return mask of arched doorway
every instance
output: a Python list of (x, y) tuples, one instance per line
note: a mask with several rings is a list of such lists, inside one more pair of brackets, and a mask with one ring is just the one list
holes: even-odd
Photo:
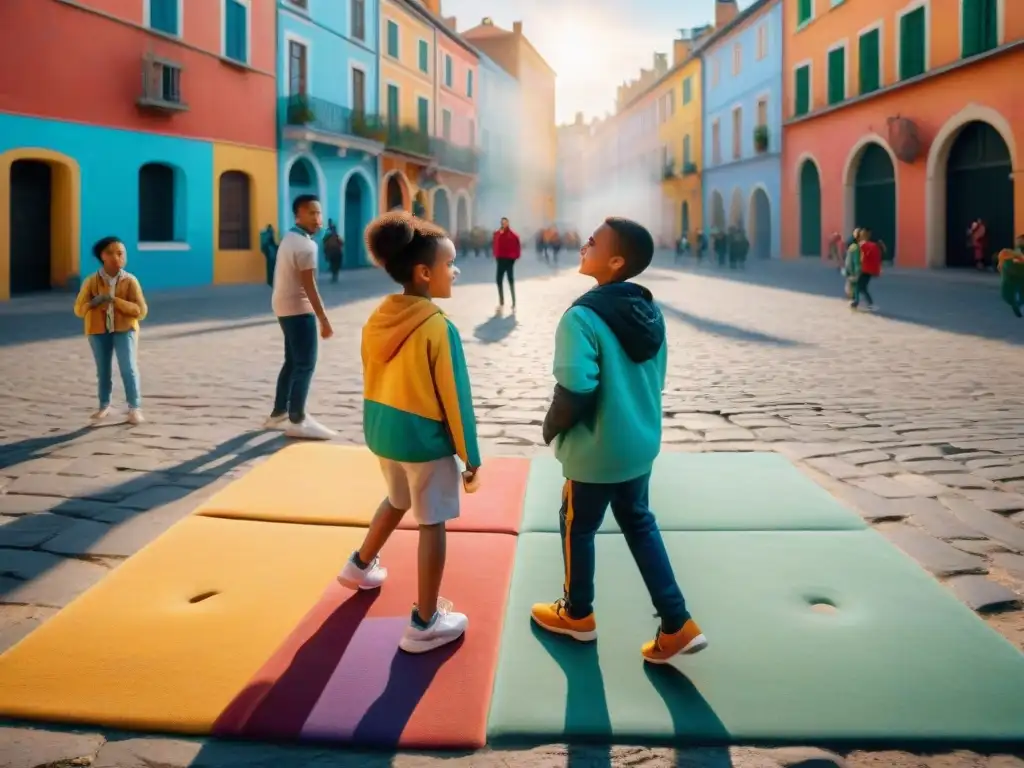
[(364, 233), (371, 217), (372, 190), (365, 176), (357, 171), (349, 175), (343, 193), (344, 231), (342, 235), (344, 242), (343, 267), (350, 268), (362, 266), (368, 262), (365, 255)]
[(446, 231), (451, 231), (451, 217), (449, 195), (447, 190), (443, 188), (437, 188), (434, 194), (433, 209), (433, 221)]
[(392, 211), (398, 209), (406, 210), (405, 192), (402, 181), (396, 172), (388, 177), (386, 185), (386, 211)]
[(315, 195), (319, 194), (317, 173), (311, 162), (306, 157), (299, 157), (292, 165), (288, 177), (288, 204), (290, 213), (292, 202), (300, 195), (310, 194)]
[(988, 235), (988, 257), (1006, 247), (1011, 247), (1014, 239), (1014, 191), (1010, 151), (1000, 133), (987, 122), (973, 121), (963, 127), (950, 149), (946, 169), (946, 251), (945, 262), (947, 267), (963, 267), (973, 265), (973, 256), (967, 245), (967, 231), (972, 221), (980, 218), (985, 222)]
[(744, 229), (743, 211), (744, 205), (743, 195), (741, 189), (737, 188), (733, 191), (731, 198), (729, 220), (729, 226), (741, 229)]
[(771, 206), (767, 194), (761, 187), (754, 189), (750, 199), (750, 211), (748, 215), (751, 229), (748, 235), (751, 242), (751, 248), (754, 258), (769, 259), (772, 254)]
[(683, 201), (681, 207), (681, 233), (690, 239), (690, 214), (688, 201)]
[(821, 195), (820, 178), (817, 167), (811, 159), (805, 159), (799, 171), (800, 223), (800, 255), (820, 257), (822, 248)]
[(896, 258), (896, 227), (897, 197), (895, 167), (887, 151), (877, 143), (873, 142), (865, 145), (856, 166), (854, 178), (854, 216), (853, 227), (870, 229), (874, 240), (884, 242), (888, 261)]
[(712, 210), (711, 225), (713, 229), (724, 230), (726, 226), (726, 222), (724, 202), (722, 195), (718, 192), (714, 191), (711, 197), (711, 206)]
[(34, 159), (21, 159), (12, 163), (10, 170), (10, 293), (15, 295), (51, 289), (52, 229), (52, 214), (53, 172), (49, 163)]
[(466, 195), (462, 194), (457, 198), (456, 215), (456, 233), (464, 233), (470, 231), (469, 202)]

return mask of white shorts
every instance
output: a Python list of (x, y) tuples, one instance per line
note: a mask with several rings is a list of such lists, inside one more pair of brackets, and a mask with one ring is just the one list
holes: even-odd
[(410, 510), (418, 525), (437, 525), (459, 517), (461, 474), (454, 456), (421, 463), (400, 462), (379, 457), (381, 469), (387, 485), (389, 502), (394, 508), (405, 511)]

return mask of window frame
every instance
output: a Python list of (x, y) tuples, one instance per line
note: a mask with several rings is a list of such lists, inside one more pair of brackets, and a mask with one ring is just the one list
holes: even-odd
[[(394, 60), (400, 61), (401, 55), (401, 29), (399, 24), (394, 20), (385, 16), (385, 28), (386, 32), (385, 37), (385, 55)], [(393, 55), (390, 50), (391, 32), (393, 27), (395, 31), (395, 52)]]
[[(792, 68), (793, 96), (793, 102), (791, 106), (792, 113), (794, 117), (802, 117), (812, 113), (814, 109), (814, 91), (813, 84), (814, 80), (813, 69), (813, 60), (809, 59), (795, 63)], [(799, 95), (797, 87), (797, 73), (803, 69), (807, 69), (808, 73), (807, 102), (807, 109), (803, 112), (799, 112), (798, 107), (798, 101)]]
[[(833, 44), (826, 50), (826, 103), (830, 106), (835, 106), (843, 103), (850, 98), (850, 90), (849, 85), (850, 73), (849, 62), (850, 64), (849, 43), (849, 39), (847, 38)], [(832, 54), (839, 50), (843, 50), (843, 81), (842, 98), (837, 101), (832, 101), (832, 73), (831, 68)]]
[(245, 59), (241, 60), (229, 55), (227, 46), (228, 38), (227, 12), (229, 0), (221, 0), (221, 54), (223, 58), (235, 63), (250, 66), (252, 59), (252, 5), (251, 0), (233, 0), (245, 8), (246, 19), (245, 32)]
[[(311, 41), (287, 30), (285, 36), (285, 46), (286, 50), (285, 63), (285, 79), (288, 87), (287, 95), (291, 97), (296, 96), (310, 96), (312, 77), (311, 79), (312, 65), (312, 45)], [(304, 66), (303, 89), (298, 92), (292, 92), (291, 60), (291, 47), (293, 43), (305, 49)]]
[[(885, 21), (881, 19), (857, 32), (857, 50), (858, 56), (857, 91), (858, 95), (866, 95), (866, 93), (874, 93), (885, 87)], [(878, 85), (876, 89), (867, 92), (863, 91), (863, 85), (861, 81), (862, 61), (861, 43), (864, 37), (873, 33), (878, 33)]]
[[(896, 13), (895, 18), (895, 73), (897, 82), (908, 80), (928, 73), (931, 68), (931, 5), (930, 0), (911, 0), (911, 2)], [(905, 17), (924, 7), (924, 64), (923, 71), (919, 74), (905, 78), (902, 76), (903, 68), (902, 34)]]
[(155, 0), (144, 0), (143, 11), (143, 25), (149, 30), (158, 34), (182, 39), (184, 35), (184, 20), (183, 16), (184, 8), (184, 0), (176, 0), (177, 10), (177, 31), (172, 33), (152, 26), (152, 4)]

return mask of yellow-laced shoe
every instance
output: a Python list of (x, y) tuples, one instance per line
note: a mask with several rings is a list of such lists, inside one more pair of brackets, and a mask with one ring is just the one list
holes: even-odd
[(695, 654), (707, 647), (708, 641), (694, 620), (688, 619), (680, 631), (670, 634), (664, 633), (659, 629), (654, 640), (645, 644), (641, 650), (645, 661), (656, 664), (664, 664), (678, 654)]
[(561, 598), (553, 603), (540, 603), (533, 606), (531, 612), (532, 621), (543, 629), (553, 633), (567, 636), (582, 642), (590, 642), (596, 640), (596, 621), (593, 613), (582, 619), (574, 619), (568, 615), (565, 598)]

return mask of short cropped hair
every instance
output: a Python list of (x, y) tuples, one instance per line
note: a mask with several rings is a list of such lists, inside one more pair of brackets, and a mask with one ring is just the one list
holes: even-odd
[(92, 253), (96, 259), (102, 262), (102, 256), (104, 252), (111, 244), (115, 243), (124, 242), (121, 238), (114, 236), (107, 236), (96, 241), (92, 247)]
[(294, 200), (292, 206), (293, 215), (297, 215), (301, 209), (311, 202), (319, 202), (319, 196), (312, 194), (303, 194), (297, 196)]
[(618, 255), (622, 256), (625, 262), (622, 273), (622, 279), (627, 279), (635, 277), (642, 273), (651, 263), (654, 251), (654, 242), (651, 233), (642, 225), (629, 219), (618, 217), (610, 217), (605, 219), (605, 223), (613, 232), (617, 241)]
[(365, 233), (367, 248), (375, 263), (382, 267), (393, 280), (402, 285), (412, 282), (414, 269), (417, 265), (433, 266), (438, 243), (448, 237), (447, 233), (437, 225), (403, 212), (388, 212), (369, 224)]

